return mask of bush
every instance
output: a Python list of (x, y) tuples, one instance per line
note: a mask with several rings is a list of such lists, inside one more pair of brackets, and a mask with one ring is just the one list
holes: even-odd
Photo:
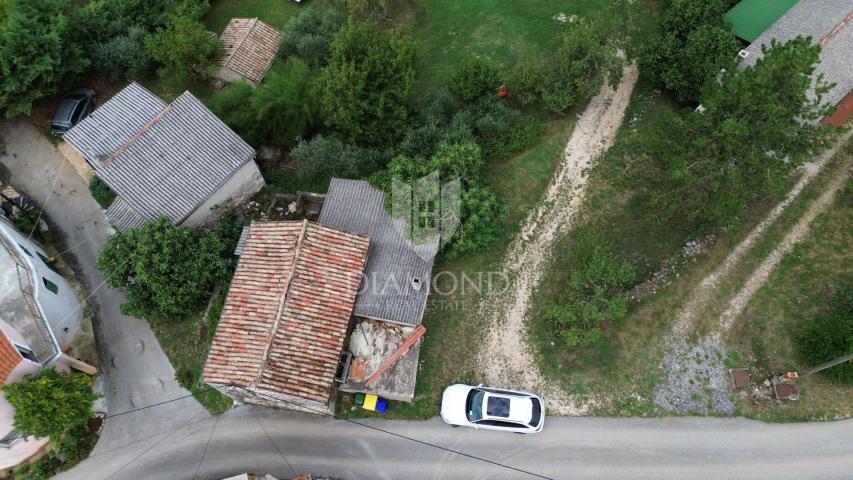
[(698, 102), (703, 84), (729, 63), (733, 56), (740, 48), (740, 43), (733, 34), (723, 26), (722, 16), (729, 8), (729, 2), (725, 0), (711, 0), (698, 2), (691, 0), (673, 0), (663, 13), (656, 32), (640, 49), (639, 62), (641, 70), (648, 75), (658, 84), (672, 91), (681, 102)]
[(344, 139), (352, 143), (367, 145), (378, 145), (387, 144), (398, 138), (405, 130), (408, 124), (409, 107), (415, 76), (415, 43), (410, 37), (389, 32), (372, 23), (358, 23), (351, 21), (334, 36), (329, 64), (324, 70), (321, 78), (322, 90), (322, 102), (327, 118), (327, 124), (342, 133)]
[(477, 185), (469, 185), (462, 194), (461, 206), (462, 210), (462, 222), (452, 237), (449, 254), (451, 258), (463, 253), (469, 253), (478, 251), (482, 249), (498, 237), (502, 229), (502, 224), (507, 212), (506, 205), (498, 199), (494, 193), (485, 186)]
[(173, 226), (167, 218), (163, 217), (156, 221), (111, 237), (99, 255), (97, 266), (110, 286), (125, 289), (128, 301), (120, 307), (123, 313), (152, 320), (167, 321), (179, 320), (194, 312), (196, 307), (208, 298), (211, 290), (218, 283), (226, 280), (233, 263), (231, 256), (233, 245), (214, 232), (209, 234), (187, 228)]
[(80, 47), (73, 43), (68, 20), (65, 14), (70, 8), (69, 0), (13, 0), (6, 7), (6, 17), (0, 20), (0, 110), (4, 109), (7, 118), (20, 114), (29, 115), (34, 101), (57, 93), (65, 83), (76, 80), (86, 69), (89, 63)]
[(86, 426), (89, 420), (95, 416), (91, 406), (98, 396), (92, 391), (93, 378), (81, 372), (61, 373), (51, 368), (42, 368), (38, 377), (29, 374), (20, 382), (9, 384), (3, 387), (4, 396), (15, 409), (13, 425), (23, 435), (33, 435), (37, 437), (49, 438), (54, 442), (59, 442), (65, 433), (73, 429)]
[(146, 32), (142, 26), (133, 26), (128, 29), (126, 34), (118, 36), (106, 42), (96, 46), (93, 53), (93, 62), (95, 67), (114, 81), (123, 80), (132, 80), (142, 77), (150, 68), (152, 60), (144, 42)]
[(212, 67), (217, 63), (222, 54), (222, 44), (220, 38), (210, 36), (203, 24), (192, 16), (181, 11), (170, 16), (164, 27), (157, 29), (155, 33), (146, 38), (145, 44), (152, 58), (163, 66), (157, 71), (160, 76), (177, 82), (192, 78), (207, 78), (211, 72)]
[(374, 172), (385, 163), (382, 153), (372, 148), (363, 148), (350, 144), (346, 144), (336, 137), (318, 135), (308, 142), (303, 142), (291, 151), (290, 156), (296, 161), (298, 174), (303, 178), (328, 179), (333, 177), (352, 178), (362, 178)]
[[(805, 319), (805, 324), (798, 340), (798, 348), (803, 358), (814, 367), (821, 364), (853, 352), (853, 286), (847, 284), (838, 289), (826, 312), (812, 318)], [(853, 362), (849, 361), (820, 372), (831, 378), (848, 383), (853, 383)]]
[(450, 87), (453, 92), (460, 98), (465, 101), (470, 101), (482, 96), (495, 94), (497, 89), (502, 83), (500, 71), (497, 64), (490, 60), (485, 58), (470, 58), (464, 62), (458, 67), (451, 80)]
[(485, 157), (492, 159), (504, 159), (534, 144), (538, 137), (542, 127), (539, 123), (531, 119), (525, 119), (520, 112), (507, 106), (505, 102), (496, 97), (491, 98), (483, 98), (473, 104), (468, 108), (456, 114), (453, 119), (453, 124), (456, 129), (472, 132), (478, 144), (482, 147)]
[(285, 62), (276, 64), (267, 74), (262, 84), (255, 91), (251, 100), (259, 136), (268, 144), (280, 146), (292, 146), (319, 121), (319, 102), (315, 76), (303, 61), (292, 57)]
[(615, 86), (621, 75), (621, 68), (624, 61), (619, 53), (620, 38), (612, 38), (604, 34), (608, 31), (590, 19), (582, 18), (567, 24), (560, 45), (554, 53), (547, 56), (533, 55), (518, 64), (511, 79), (510, 92), (518, 96), (523, 104), (535, 103), (550, 112), (563, 113), (573, 106), (594, 96), (600, 88), (606, 77)]
[(98, 176), (93, 176), (89, 183), (89, 189), (92, 196), (101, 207), (105, 209), (109, 208), (109, 207), (117, 196)]
[(629, 263), (612, 252), (594, 235), (588, 234), (580, 236), (574, 252), (578, 257), (578, 268), (571, 276), (567, 287), (560, 301), (549, 306), (544, 313), (545, 320), (552, 324), (557, 334), (566, 346), (572, 348), (601, 346), (604, 341), (604, 329), (609, 325), (617, 324), (627, 315), (628, 299), (625, 290), (634, 279), (634, 269)]
[(294, 56), (299, 58), (314, 69), (326, 65), (330, 52), (330, 44), (335, 33), (342, 27), (346, 20), (346, 13), (340, 4), (334, 3), (318, 12), (310, 7), (303, 10), (297, 15), (289, 20), (282, 32), (279, 53), (283, 58)]
[(317, 88), (314, 74), (299, 58), (291, 58), (286, 61), (274, 64), (259, 87), (253, 87), (245, 82), (235, 82), (213, 96), (209, 103), (210, 109), (249, 143), (256, 146), (268, 145), (281, 146), (292, 146), (319, 122), (319, 92)]

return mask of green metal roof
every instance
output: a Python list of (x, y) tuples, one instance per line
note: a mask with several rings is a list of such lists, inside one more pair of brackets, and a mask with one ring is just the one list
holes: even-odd
[(753, 42), (768, 28), (790, 9), (799, 0), (742, 0), (724, 15), (723, 19), (726, 24), (731, 26), (733, 33), (738, 37), (749, 42)]

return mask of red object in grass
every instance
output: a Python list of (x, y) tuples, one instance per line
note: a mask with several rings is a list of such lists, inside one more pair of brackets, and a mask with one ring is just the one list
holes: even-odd
[(498, 88), (497, 93), (500, 98), (506, 98), (507, 94), (507, 90), (506, 86), (503, 85)]

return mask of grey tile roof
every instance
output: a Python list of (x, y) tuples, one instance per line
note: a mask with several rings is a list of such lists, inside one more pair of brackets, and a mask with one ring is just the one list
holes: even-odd
[(63, 138), (80, 151), (94, 167), (97, 174), (118, 196), (120, 201), (108, 210), (108, 219), (121, 231), (139, 223), (139, 217), (145, 221), (165, 215), (175, 224), (180, 223), (224, 183), (235, 171), (254, 158), (255, 151), (190, 93), (185, 92), (168, 105), (136, 83), (132, 83), (67, 133)]
[[(429, 292), (434, 256), (438, 249), (437, 244), (415, 245), (402, 235), (401, 223), (389, 215), (384, 206), (384, 193), (364, 181), (337, 179), (332, 180), (318, 220), (323, 225), (369, 237), (371, 242), (364, 274), (364, 282), (358, 296), (353, 314), (359, 316), (407, 325), (417, 325), (421, 322)], [(417, 290), (411, 285), (414, 278), (420, 279), (421, 287)]]
[(761, 56), (761, 44), (770, 45), (772, 38), (783, 43), (798, 36), (810, 36), (815, 43), (823, 43), (821, 61), (816, 70), (817, 74), (823, 73), (827, 81), (837, 84), (825, 97), (825, 101), (834, 105), (841, 101), (844, 96), (853, 89), (853, 16), (853, 0), (801, 0), (745, 49), (750, 54), (742, 63), (751, 67)]

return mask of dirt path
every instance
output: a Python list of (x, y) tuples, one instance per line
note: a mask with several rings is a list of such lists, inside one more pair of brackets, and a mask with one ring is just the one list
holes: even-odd
[(676, 337), (682, 337), (686, 334), (693, 322), (696, 313), (711, 297), (721, 279), (730, 272), (733, 266), (737, 264), (763, 234), (767, 228), (773, 224), (811, 181), (821, 172), (830, 159), (836, 155), (846, 144), (853, 134), (852, 130), (847, 133), (830, 149), (825, 152), (814, 161), (804, 165), (802, 176), (781, 202), (738, 244), (726, 258), (723, 263), (701, 281), (699, 285), (691, 292), (689, 299), (678, 315), (672, 334)]
[(586, 170), (612, 145), (630, 99), (638, 74), (636, 67), (630, 66), (624, 70), (621, 82), (615, 91), (605, 85), (597, 96), (592, 99), (576, 125), (564, 152), (564, 158), (549, 186), (541, 206), (526, 219), (519, 234), (509, 247), (502, 273), (513, 282), (505, 296), (485, 298), (480, 306), (479, 315), (484, 316), (491, 328), (480, 352), (478, 365), (482, 366), (484, 382), (492, 385), (538, 392), (545, 399), (550, 413), (561, 415), (577, 415), (585, 413), (589, 407), (564, 393), (559, 387), (545, 382), (527, 344), (525, 320), (533, 290), (540, 282), (554, 242), (559, 233), (570, 227), (583, 200), (587, 182)]
[(735, 296), (730, 299), (713, 330), (700, 340), (689, 344), (687, 336), (698, 312), (709, 302), (715, 300), (716, 288), (732, 269), (753, 247), (769, 226), (773, 224), (811, 181), (821, 172), (830, 159), (843, 149), (853, 134), (853, 130), (846, 134), (830, 149), (813, 162), (805, 165), (803, 175), (783, 200), (735, 247), (722, 264), (700, 282), (678, 314), (669, 339), (669, 348), (660, 365), (666, 376), (665, 382), (656, 388), (655, 402), (663, 408), (685, 414), (692, 412), (730, 414), (735, 407), (730, 397), (726, 370), (723, 365), (726, 352), (723, 337), (743, 311), (753, 296), (766, 282), (779, 263), (805, 236), (815, 218), (829, 207), (836, 193), (845, 185), (850, 173), (849, 164), (838, 177), (832, 180), (820, 197), (811, 204), (808, 209), (774, 249), (753, 272)]
[(810, 226), (817, 216), (824, 212), (831, 204), (839, 190), (844, 187), (850, 176), (849, 160), (841, 175), (834, 179), (819, 198), (814, 202), (791, 230), (785, 236), (778, 246), (769, 254), (752, 274), (736, 295), (730, 302), (720, 318), (720, 328), (723, 333), (727, 332), (743, 311), (756, 292), (763, 286), (784, 257), (793, 250), (794, 246), (802, 240), (810, 230)]

